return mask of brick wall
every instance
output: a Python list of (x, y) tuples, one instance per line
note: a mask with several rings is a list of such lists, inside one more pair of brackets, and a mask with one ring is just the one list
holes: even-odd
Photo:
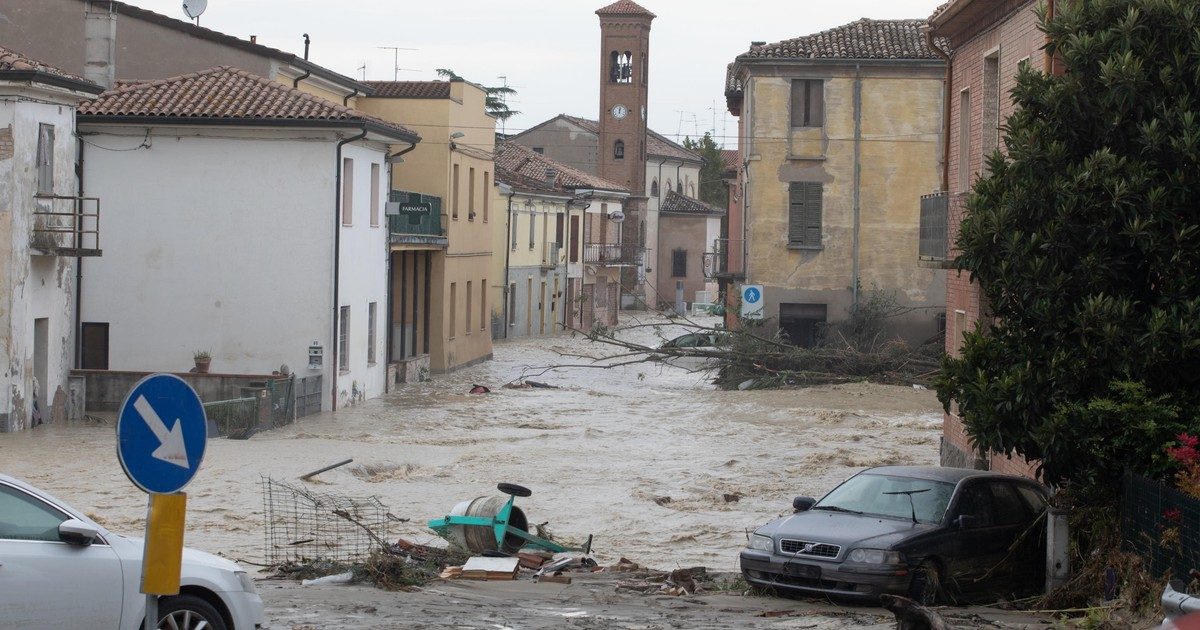
[[(984, 167), (984, 148), (996, 143), (984, 141), (985, 134), (996, 134), (996, 129), (983, 129), (985, 119), (997, 120), (995, 115), (985, 117), (985, 111), (999, 109), (998, 121), (1001, 126), (1014, 109), (1010, 97), (1021, 62), (1027, 60), (1037, 69), (1044, 68), (1044, 34), (1038, 31), (1034, 1), (1007, 0), (996, 4), (993, 10), (975, 22), (959, 25), (949, 23), (937, 34), (949, 37), (953, 47), (952, 66), (951, 108), (949, 130), (950, 149), (946, 166), (949, 172), (950, 202), (949, 235), (952, 245), (956, 242), (965, 209), (966, 192)], [(947, 270), (947, 324), (946, 351), (952, 355), (957, 353), (964, 331), (973, 330), (979, 319), (987, 314), (978, 286), (970, 281), (969, 274)], [(945, 414), (941, 463), (948, 465), (983, 467), (1006, 473), (1033, 476), (1033, 464), (994, 454), (979, 459), (972, 450), (957, 415)], [(985, 86), (985, 59), (993, 55), (998, 59), (999, 86)], [(968, 179), (962, 180), (959, 173), (960, 151), (967, 146)], [(970, 142), (960, 142), (963, 115), (969, 116)], [(962, 90), (970, 90), (970, 110), (962, 111)], [(988, 97), (999, 97), (999, 103), (984, 101), (985, 92)], [(998, 146), (1003, 151), (1003, 141)]]

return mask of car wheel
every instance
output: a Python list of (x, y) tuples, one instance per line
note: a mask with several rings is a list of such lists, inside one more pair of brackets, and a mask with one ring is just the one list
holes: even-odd
[(909, 589), (909, 598), (921, 605), (927, 606), (936, 605), (941, 597), (941, 574), (938, 565), (930, 560), (924, 560), (912, 573)]
[(209, 603), (201, 598), (190, 595), (180, 595), (160, 599), (159, 606), (159, 622), (157, 628), (161, 630), (228, 630), (225, 622), (219, 612)]

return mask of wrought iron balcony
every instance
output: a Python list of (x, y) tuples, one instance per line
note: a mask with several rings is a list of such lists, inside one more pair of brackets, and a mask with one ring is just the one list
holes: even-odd
[(712, 252), (704, 254), (704, 265), (705, 277), (709, 279), (735, 279), (744, 278), (744, 271), (742, 267), (744, 250), (744, 241), (739, 239), (715, 239)]
[(561, 263), (560, 256), (562, 248), (560, 244), (556, 242), (545, 242), (543, 245), (541, 267), (545, 269), (552, 269), (557, 267)]
[(942, 264), (948, 260), (949, 241), (948, 234), (949, 212), (949, 196), (945, 191), (922, 196), (920, 202), (919, 260), (923, 262)]
[(55, 195), (36, 195), (30, 246), (34, 253), (45, 255), (71, 257), (94, 257), (102, 255), (99, 240), (100, 200), (93, 197), (79, 197)]
[(448, 244), (443, 216), (441, 212), (441, 198), (415, 193), (392, 190), (386, 210), (389, 235), (389, 242), (394, 245), (433, 246), (445, 248)]
[(587, 243), (584, 247), (583, 263), (606, 266), (637, 266), (643, 262), (645, 249), (637, 245), (596, 243)]

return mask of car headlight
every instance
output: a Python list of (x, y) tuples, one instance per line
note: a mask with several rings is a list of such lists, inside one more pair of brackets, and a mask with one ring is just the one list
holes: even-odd
[(896, 551), (876, 549), (860, 548), (851, 551), (848, 557), (849, 562), (869, 564), (899, 564), (903, 563), (903, 555)]
[(754, 533), (750, 537), (748, 547), (750, 549), (768, 552), (773, 552), (773, 540), (770, 536), (766, 536)]
[(253, 579), (249, 577), (248, 573), (244, 571), (237, 571), (233, 573), (238, 579), (242, 587), (243, 591), (253, 594), (256, 593), (256, 588)]

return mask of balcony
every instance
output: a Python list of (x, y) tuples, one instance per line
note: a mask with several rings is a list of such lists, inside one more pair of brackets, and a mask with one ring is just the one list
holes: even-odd
[(712, 252), (704, 254), (704, 270), (706, 279), (744, 279), (743, 261), (744, 247), (744, 241), (739, 239), (715, 239)]
[(543, 242), (541, 267), (548, 270), (556, 268), (561, 262), (560, 257), (562, 248), (560, 244), (556, 242)]
[(918, 257), (922, 266), (943, 267), (948, 263), (949, 240), (948, 235), (949, 209), (949, 196), (945, 191), (922, 196), (920, 202), (919, 250)]
[(637, 245), (594, 243), (587, 243), (584, 247), (583, 263), (604, 266), (639, 266), (644, 260), (644, 248)]
[(443, 215), (441, 211), (441, 199), (437, 197), (394, 190), (390, 194), (386, 210), (389, 240), (394, 249), (445, 249), (448, 243)]
[(99, 239), (100, 199), (92, 197), (78, 197), (55, 195), (36, 195), (30, 246), (35, 254), (68, 257), (97, 257), (102, 255)]

